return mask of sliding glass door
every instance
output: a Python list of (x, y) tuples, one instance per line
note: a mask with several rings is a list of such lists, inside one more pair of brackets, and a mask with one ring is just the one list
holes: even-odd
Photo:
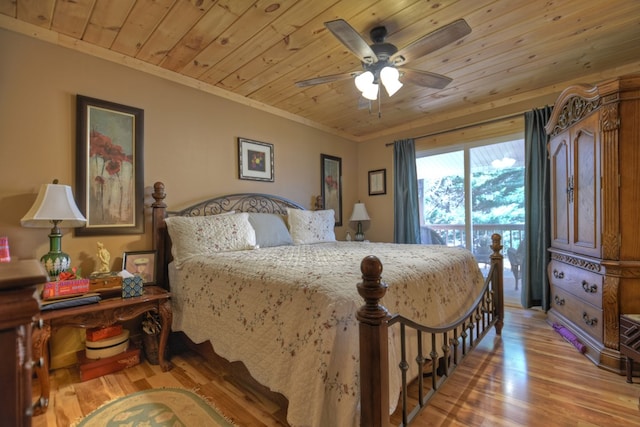
[(516, 252), (524, 238), (524, 141), (520, 139), (510, 141), (481, 145), (471, 145), (447, 152), (420, 152), (416, 160), (419, 185), (421, 229), (422, 243), (441, 243), (452, 246), (463, 246), (473, 251), (480, 264), (489, 263), (491, 236), (495, 232), (502, 234), (505, 259), (505, 266), (509, 266), (507, 254), (510, 247)]

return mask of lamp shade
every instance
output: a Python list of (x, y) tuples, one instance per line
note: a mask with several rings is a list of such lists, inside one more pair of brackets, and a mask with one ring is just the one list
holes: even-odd
[(368, 214), (364, 203), (356, 203), (354, 205), (352, 214), (350, 218), (350, 221), (365, 221), (370, 220), (370, 218)]
[(37, 197), (31, 208), (24, 216), (21, 220), (21, 225), (25, 227), (47, 228), (51, 227), (51, 221), (58, 221), (58, 226), (63, 228), (70, 227), (81, 227), (86, 223), (86, 219), (79, 210), (74, 200), (70, 186), (55, 184), (43, 184), (40, 189)]
[(380, 74), (380, 78), (387, 92), (390, 97), (394, 95), (403, 85), (399, 80), (399, 71), (394, 67), (390, 67), (386, 66), (381, 70)]

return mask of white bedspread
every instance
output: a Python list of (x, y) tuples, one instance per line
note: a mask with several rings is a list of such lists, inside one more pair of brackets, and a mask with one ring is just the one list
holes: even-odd
[[(382, 278), (390, 286), (382, 303), (392, 313), (400, 313), (422, 324), (436, 326), (456, 319), (473, 303), (485, 281), (472, 254), (465, 249), (442, 246), (402, 245), (378, 243), (337, 242), (311, 245), (289, 246), (223, 253), (211, 258), (194, 257), (179, 269), (171, 268), (171, 283), (174, 331), (183, 331), (196, 343), (210, 340), (217, 354), (231, 361), (241, 360), (257, 381), (286, 396), (289, 402), (287, 419), (292, 426), (350, 427), (359, 425), (359, 363), (357, 309), (364, 304), (355, 286), (361, 281), (360, 263), (366, 255), (376, 255), (383, 264)], [(390, 350), (392, 412), (400, 392), (399, 360)]]

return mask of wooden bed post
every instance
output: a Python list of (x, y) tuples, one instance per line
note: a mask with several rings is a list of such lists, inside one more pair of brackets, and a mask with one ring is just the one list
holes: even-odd
[(168, 275), (166, 253), (166, 225), (164, 222), (166, 215), (166, 204), (163, 202), (166, 196), (164, 183), (156, 181), (152, 195), (155, 201), (152, 205), (153, 250), (156, 250), (156, 283), (163, 288), (168, 289)]
[(382, 265), (379, 259), (374, 256), (366, 256), (361, 263), (362, 282), (357, 285), (358, 291), (365, 301), (365, 305), (358, 310), (357, 317), (359, 324), (360, 372), (361, 418), (360, 425), (368, 427), (387, 427), (389, 423), (389, 369), (388, 346), (388, 324), (389, 314), (386, 308), (379, 304), (380, 299), (385, 295), (388, 285), (381, 281)]
[(503, 248), (500, 234), (496, 233), (492, 235), (492, 243), (491, 248), (494, 252), (490, 255), (492, 267), (492, 278), (491, 278), (493, 294), (494, 294), (496, 315), (498, 319), (495, 325), (496, 334), (501, 336), (501, 332), (504, 322), (504, 318), (503, 269), (503, 256), (501, 252)]

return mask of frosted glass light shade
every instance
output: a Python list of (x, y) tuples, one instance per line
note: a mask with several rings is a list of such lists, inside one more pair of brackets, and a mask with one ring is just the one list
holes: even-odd
[(365, 89), (366, 90), (362, 92), (362, 96), (367, 99), (370, 100), (376, 100), (378, 95), (379, 85), (377, 84), (371, 84), (370, 86)]
[(387, 92), (390, 97), (394, 95), (403, 85), (399, 80), (399, 72), (396, 68), (392, 67), (384, 67), (380, 73), (380, 78)]
[(355, 77), (354, 81), (356, 86), (360, 92), (364, 92), (369, 86), (373, 84), (374, 78), (374, 74), (369, 71), (367, 71)]

